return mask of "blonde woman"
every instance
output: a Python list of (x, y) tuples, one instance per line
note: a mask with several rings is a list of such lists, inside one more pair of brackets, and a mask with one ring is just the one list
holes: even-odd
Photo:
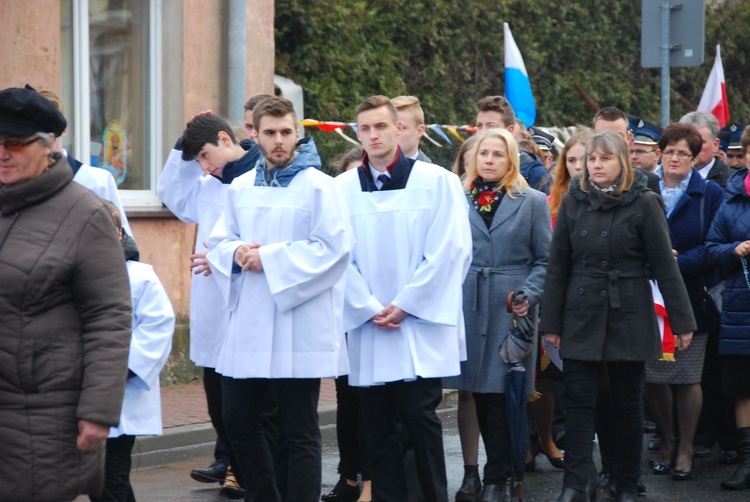
[[(544, 280), (551, 229), (548, 206), (545, 195), (529, 187), (520, 172), (517, 144), (511, 133), (504, 129), (492, 129), (480, 135), (472, 152), (463, 185), (471, 207), (469, 217), (472, 231), (473, 253), (471, 268), (464, 283), (464, 311), (468, 359), (462, 363), (461, 376), (444, 379), (445, 386), (473, 393), (479, 426), (487, 455), (484, 473), (483, 502), (511, 500), (512, 470), (505, 406), (505, 378), (508, 367), (497, 354), (512, 325), (512, 315), (499, 306), (504, 305), (509, 291), (524, 291), (530, 300), (513, 307), (515, 315), (536, 317)], [(536, 346), (525, 362), (527, 373), (527, 387), (532, 393)]]

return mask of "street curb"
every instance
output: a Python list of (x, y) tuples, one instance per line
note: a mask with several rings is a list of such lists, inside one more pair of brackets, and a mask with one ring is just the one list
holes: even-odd
[[(161, 436), (145, 436), (137, 437), (132, 452), (132, 470), (147, 469), (169, 464), (187, 461), (196, 458), (213, 455), (216, 435), (211, 422), (165, 428)], [(336, 425), (336, 405), (325, 405), (318, 408), (320, 428)]]

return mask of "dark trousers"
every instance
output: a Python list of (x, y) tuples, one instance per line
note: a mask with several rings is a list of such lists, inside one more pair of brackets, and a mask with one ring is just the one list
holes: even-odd
[(100, 497), (89, 496), (92, 502), (136, 502), (129, 477), (131, 469), (131, 456), (132, 450), (135, 440), (135, 436), (123, 435), (116, 438), (107, 438), (106, 443), (105, 478), (104, 491)]
[(348, 385), (348, 376), (344, 375), (335, 379), (337, 404), (336, 417), (337, 422), (336, 426), (337, 440), (340, 458), (338, 469), (340, 475), (349, 480), (357, 480), (359, 472), (363, 481), (370, 479), (365, 441), (361, 407), (359, 395), (360, 389)]
[[(321, 479), (321, 439), (318, 421), (317, 407), (320, 390), (320, 379), (235, 379), (223, 377), (222, 381), (224, 426), (229, 440), (232, 463), (242, 475), (247, 501), (270, 502), (292, 501), (306, 502), (316, 502), (320, 499)], [(279, 444), (278, 461), (274, 462), (274, 447), (264, 424), (270, 403), (275, 403), (278, 408)]]
[(565, 359), (563, 367), (566, 401), (566, 437), (564, 486), (585, 492), (587, 483), (596, 478), (596, 469), (592, 458), (595, 416), (602, 364), (606, 364), (609, 376), (612, 396), (612, 421), (617, 432), (614, 438), (614, 466), (609, 466), (614, 472), (618, 493), (636, 494), (639, 475), (642, 446), (643, 411), (643, 393), (645, 378), (645, 364), (641, 362), (615, 362), (603, 363)]
[(711, 449), (717, 441), (721, 450), (737, 449), (737, 444), (734, 397), (726, 396), (721, 393), (721, 359), (718, 352), (719, 342), (719, 332), (718, 328), (707, 333), (707, 343), (701, 385), (703, 393), (703, 404), (701, 414), (697, 428), (694, 443)]
[(222, 417), (222, 399), (221, 382), (222, 376), (214, 370), (216, 369), (203, 367), (203, 384), (206, 397), (209, 416), (212, 424), (217, 433), (217, 438), (214, 451), (214, 455), (215, 461), (228, 465), (229, 461), (227, 449), (228, 443)]
[(440, 378), (425, 379), (419, 378), (410, 382), (391, 382), (384, 385), (362, 388), (360, 392), (372, 479), (373, 499), (379, 502), (404, 502), (407, 493), (402, 442), (399, 438), (399, 424), (403, 426), (413, 446), (418, 477), (424, 498), (432, 502), (447, 502), (448, 495), (441, 422), (436, 413), (436, 409), (442, 398), (442, 387)]
[(504, 394), (496, 393), (473, 393), (479, 427), (484, 444), (487, 457), (487, 461), (484, 470), (484, 483), (498, 485), (511, 478), (512, 468), (511, 449), (506, 411), (506, 400)]

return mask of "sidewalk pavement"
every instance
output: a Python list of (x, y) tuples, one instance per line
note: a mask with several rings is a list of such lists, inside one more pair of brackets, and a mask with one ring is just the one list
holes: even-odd
[[(162, 388), (161, 393), (162, 403), (163, 435), (138, 437), (133, 449), (132, 462), (133, 470), (142, 469), (189, 460), (195, 457), (210, 455), (213, 451), (216, 435), (209, 419), (204, 391), (202, 383), (194, 383)], [(333, 379), (322, 379), (318, 409), (320, 426), (327, 426), (335, 424), (336, 397), (335, 390), (335, 383)]]

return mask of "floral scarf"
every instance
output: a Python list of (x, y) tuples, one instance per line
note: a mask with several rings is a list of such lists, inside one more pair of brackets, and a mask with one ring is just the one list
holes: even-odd
[(505, 193), (505, 188), (497, 189), (498, 182), (485, 182), (481, 177), (477, 177), (471, 182), (469, 194), (473, 205), (485, 222), (487, 228), (489, 228), (495, 213)]

